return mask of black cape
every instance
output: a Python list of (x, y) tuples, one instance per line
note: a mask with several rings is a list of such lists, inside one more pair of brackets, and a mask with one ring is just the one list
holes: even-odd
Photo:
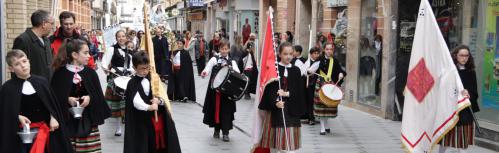
[[(341, 65), (339, 60), (335, 58), (333, 58), (334, 62), (333, 61), (333, 65), (331, 77), (331, 83), (336, 83), (338, 79), (338, 75), (342, 72), (345, 78), (347, 75), (347, 73), (343, 70), (342, 65)], [(330, 59), (326, 59), (323, 55), (320, 59), (319, 69), (315, 72), (318, 74), (320, 74), (321, 69), (324, 73), (324, 74), (328, 74), (327, 73), (329, 66)], [(343, 79), (337, 83), (339, 87), (344, 81), (344, 79)], [(320, 77), (319, 78), (321, 81), (322, 82), (325, 80)]]
[[(290, 94), (290, 97), (283, 97), (284, 103), (285, 101), (284, 112), (286, 119), (286, 125), (292, 127), (301, 127), (300, 118), (305, 112), (305, 94), (303, 90), (303, 82), (301, 77), (301, 73), (298, 67), (294, 66), (288, 68), (288, 78), (284, 77), (284, 66), (279, 65), (278, 69), (281, 77), (280, 81), (282, 85), (280, 86), (284, 88), (284, 79), (287, 79), (288, 85), (287, 90)], [(284, 123), (282, 117), (282, 110), (276, 106), (277, 101), (276, 100), (278, 97), (277, 92), (279, 89), (279, 85), (277, 81), (273, 81), (265, 86), (264, 92), (261, 100), (259, 104), (259, 109), (263, 110), (267, 110), (271, 112), (271, 119), (272, 127), (283, 127)]]
[(184, 50), (179, 50), (181, 51), (176, 54), (180, 53), (180, 57), (181, 63), (180, 69), (178, 73), (176, 73), (172, 71), (172, 73), (170, 77), (168, 77), (168, 96), (170, 99), (177, 100), (182, 99), (186, 96), (189, 100), (196, 101), (196, 92), (194, 79), (194, 75), (192, 61), (188, 52)]
[[(151, 120), (155, 113), (151, 111), (142, 111), (135, 108), (133, 102), (136, 93), (139, 91), (143, 92), (142, 85), (141, 86), (142, 77), (134, 76), (128, 83), (126, 92), (125, 93), (126, 106), (125, 106), (127, 117), (125, 118), (126, 122), (125, 126), (124, 147), (124, 153), (156, 153), (156, 151), (149, 148), (154, 147), (155, 143), (155, 139), (154, 128)], [(175, 125), (168, 111), (164, 106), (160, 106), (158, 111), (158, 115), (164, 115), (164, 122), (166, 142), (166, 150), (160, 153), (181, 153), (181, 151)], [(150, 104), (150, 99), (143, 99), (146, 103)], [(147, 142), (152, 141), (154, 142)]]
[[(240, 61), (242, 61), (241, 62), (237, 64), (242, 66), (242, 68), (240, 69), (249, 79), (249, 81), (247, 89), (248, 92), (251, 93), (255, 94), (256, 92), (256, 87), (258, 79), (258, 69), (254, 54), (253, 53), (245, 52), (243, 56)], [(242, 59), (251, 54), (253, 66), (251, 71), (244, 71), (244, 68), (245, 66)]]
[(154, 53), (156, 68), (157, 73), (161, 76), (167, 75), (171, 74), (171, 62), (169, 61), (170, 57), (169, 45), (168, 41), (166, 37), (162, 37), (162, 39), (159, 39), (156, 35), (152, 40), (154, 49)]
[[(480, 111), (477, 101), (478, 97), (476, 73), (474, 70), (458, 70), (459, 75), (463, 84), (463, 86), (468, 92), (470, 96), (471, 107), (473, 111), (473, 113)], [(459, 121), (457, 125), (467, 125), (472, 123), (473, 121), (473, 116), (471, 111), (469, 108), (465, 108), (465, 109), (459, 112)]]
[[(13, 75), (13, 78), (5, 83), (0, 90), (0, 132), (0, 152), (5, 153), (13, 153), (21, 151), (22, 144), (17, 132), (20, 131), (18, 117), (20, 109), (22, 88), (24, 80), (20, 79)], [(49, 144), (48, 148), (50, 152), (65, 153), (72, 153), (74, 152), (69, 140), (68, 136), (64, 130), (66, 124), (63, 118), (63, 115), (65, 111), (57, 101), (54, 93), (48, 84), (48, 80), (39, 76), (33, 75), (27, 80), (32, 84), (43, 104), (54, 118), (58, 121), (60, 126), (58, 130), (50, 133), (49, 140)]]
[[(217, 65), (213, 67), (213, 68), (210, 79), (207, 89), (203, 108), (202, 112), (204, 113), (203, 122), (205, 124), (209, 126), (210, 127), (221, 126), (219, 127), (223, 130), (229, 130), (233, 128), (234, 113), (236, 112), (236, 102), (232, 100), (229, 100), (227, 95), (221, 93), (220, 100), (220, 110), (219, 114), (220, 124), (215, 123), (216, 101), (216, 91), (215, 89), (211, 89), (212, 80), (214, 79), (215, 75), (221, 67), (221, 66)], [(229, 64), (233, 60), (229, 58)]]
[[(84, 108), (83, 117), (85, 120), (89, 120), (90, 124), (93, 126), (104, 124), (104, 120), (111, 116), (111, 112), (109, 106), (106, 104), (100, 82), (96, 72), (92, 68), (86, 67), (78, 73), (82, 78), (83, 83), (90, 97), (90, 102), (88, 106)], [(73, 79), (74, 73), (66, 69), (66, 67), (62, 67), (55, 71), (51, 83), (52, 88), (53, 88), (59, 102), (63, 109), (67, 109), (71, 107), (68, 103), (68, 98), (70, 94), (73, 83)], [(70, 131), (70, 135), (75, 135), (75, 129), (77, 125), (76, 120), (68, 113), (66, 113), (65, 116), (67, 122), (72, 124), (67, 126)], [(87, 131), (88, 133), (91, 131)]]

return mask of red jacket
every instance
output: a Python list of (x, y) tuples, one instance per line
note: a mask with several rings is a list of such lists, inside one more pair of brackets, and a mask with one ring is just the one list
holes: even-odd
[[(53, 57), (56, 58), (60, 47), (61, 47), (64, 41), (64, 37), (65, 38), (62, 33), (62, 29), (60, 28), (58, 28), (50, 38), (49, 38), (51, 42), (51, 46), (53, 53)], [(96, 69), (96, 64), (95, 64), (93, 56), (90, 56), (87, 66), (93, 69)], [(76, 30), (74, 30), (72, 38), (75, 39), (80, 38), (80, 33)]]

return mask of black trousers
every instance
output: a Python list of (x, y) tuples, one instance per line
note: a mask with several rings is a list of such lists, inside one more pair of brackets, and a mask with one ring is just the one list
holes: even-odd
[(198, 74), (199, 76), (204, 69), (206, 65), (206, 59), (205, 57), (201, 57), (198, 59), (196, 59), (196, 63), (198, 71)]

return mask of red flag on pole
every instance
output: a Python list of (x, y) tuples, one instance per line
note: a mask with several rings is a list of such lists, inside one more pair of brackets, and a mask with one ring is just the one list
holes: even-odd
[(273, 11), (271, 7), (269, 7), (269, 12), (267, 17), (265, 37), (263, 43), (262, 54), (260, 66), (260, 71), (257, 84), (258, 89), (256, 95), (254, 108), (255, 112), (253, 130), (253, 136), (252, 136), (254, 147), (252, 153), (270, 153), (270, 148), (266, 145), (260, 143), (262, 138), (262, 131), (263, 127), (269, 127), (263, 125), (263, 120), (265, 116), (265, 113), (259, 110), (258, 107), (266, 85), (273, 80), (278, 78), (277, 74), (275, 48), (273, 38), (272, 13)]

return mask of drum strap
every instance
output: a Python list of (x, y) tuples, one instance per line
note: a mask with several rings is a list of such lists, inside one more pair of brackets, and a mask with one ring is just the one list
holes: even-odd
[(331, 80), (332, 71), (334, 60), (333, 58), (329, 59), (332, 61), (330, 62), (329, 63), (328, 67), (327, 76), (321, 69), (320, 73), (320, 77), (321, 76), (324, 78), (325, 82), (330, 82)]

